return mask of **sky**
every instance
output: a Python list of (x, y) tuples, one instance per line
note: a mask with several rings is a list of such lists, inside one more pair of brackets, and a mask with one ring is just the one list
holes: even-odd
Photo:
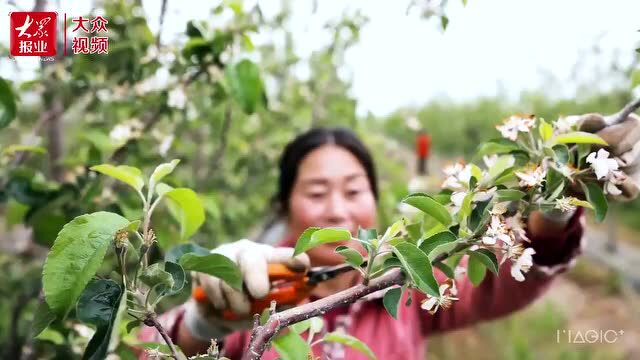
[[(553, 97), (572, 97), (585, 87), (592, 92), (604, 91), (624, 80), (607, 76), (609, 67), (615, 62), (625, 66), (631, 63), (640, 40), (640, 1), (630, 0), (470, 0), (465, 8), (461, 1), (449, 0), (448, 15), (450, 21), (447, 30), (443, 32), (438, 19), (423, 20), (416, 9), (407, 13), (408, 0), (317, 0), (315, 9), (311, 0), (291, 0), (292, 16), (289, 25), (293, 35), (297, 54), (307, 60), (311, 53), (329, 42), (329, 34), (323, 27), (328, 20), (337, 18), (343, 13), (360, 9), (370, 20), (362, 30), (360, 41), (345, 54), (345, 66), (338, 73), (352, 84), (351, 95), (358, 101), (358, 114), (385, 115), (403, 106), (418, 106), (436, 98), (464, 101), (486, 96), (501, 95), (516, 100), (523, 90), (541, 90)], [(162, 37), (168, 41), (180, 41), (187, 19), (208, 19), (210, 6), (203, 8), (201, 0), (168, 0), (168, 10)], [(6, 58), (0, 64), (0, 75), (23, 80), (32, 75), (37, 62), (20, 59), (21, 72), (17, 74)], [(158, 29), (159, 0), (143, 0), (144, 11), (154, 32)], [(63, 1), (60, 11), (74, 13), (89, 11), (90, 1)], [(280, 0), (257, 0), (266, 16), (276, 14)], [(0, 40), (8, 44), (8, 26), (0, 26)], [(308, 69), (301, 65), (295, 72), (302, 78), (308, 75)], [(2, 2), (0, 12), (6, 14), (14, 8)], [(34, 1), (18, 1), (23, 8), (30, 9)], [(258, 36), (256, 42), (273, 40)], [(250, 7), (251, 1), (245, 0), (245, 7)]]

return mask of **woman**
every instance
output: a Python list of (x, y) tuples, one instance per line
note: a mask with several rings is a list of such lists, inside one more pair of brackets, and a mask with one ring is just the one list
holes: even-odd
[[(174, 340), (187, 354), (204, 353), (213, 337), (222, 340), (223, 354), (232, 359), (239, 359), (248, 345), (250, 321), (224, 321), (219, 316), (222, 310), (230, 308), (236, 313), (249, 316), (249, 296), (260, 298), (268, 293), (269, 283), (266, 273), (267, 263), (283, 263), (294, 269), (342, 263), (343, 258), (334, 251), (337, 244), (325, 244), (295, 258), (291, 257), (296, 240), (305, 229), (312, 226), (348, 228), (355, 236), (358, 228), (376, 228), (376, 207), (378, 189), (373, 160), (362, 142), (349, 129), (311, 129), (299, 136), (286, 147), (280, 161), (280, 175), (277, 202), (287, 220), (287, 236), (275, 247), (243, 240), (223, 245), (213, 251), (227, 256), (239, 264), (249, 294), (237, 291), (215, 278), (197, 273), (195, 281), (203, 286), (212, 304), (196, 304), (193, 300), (159, 317)], [(523, 282), (516, 282), (510, 274), (509, 261), (500, 266), (500, 277), (489, 276), (477, 287), (473, 287), (467, 277), (456, 279), (459, 300), (449, 308), (431, 315), (419, 307), (425, 296), (414, 291), (410, 306), (399, 306), (397, 321), (387, 314), (380, 298), (339, 308), (324, 315), (325, 331), (343, 331), (367, 343), (379, 359), (424, 360), (425, 339), (430, 335), (505, 315), (525, 307), (545, 291), (556, 274), (565, 271), (579, 253), (583, 229), (583, 217), (581, 211), (551, 219), (539, 213), (533, 213), (528, 222), (528, 235), (535, 250), (534, 265)], [(324, 297), (357, 284), (361, 280), (358, 272), (352, 271), (316, 286), (310, 300)], [(362, 354), (339, 345), (320, 343), (313, 347), (314, 354), (324, 359), (365, 359)], [(145, 341), (161, 341), (154, 328), (145, 328), (139, 336)], [(264, 354), (263, 359), (276, 359), (279, 355), (272, 349)], [(436, 268), (435, 275), (440, 283), (447, 278)], [(467, 266), (464, 258), (460, 266)]]

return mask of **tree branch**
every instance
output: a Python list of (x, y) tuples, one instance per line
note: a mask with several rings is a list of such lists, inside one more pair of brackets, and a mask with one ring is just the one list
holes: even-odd
[(169, 335), (159, 322), (157, 321), (155, 313), (151, 313), (144, 319), (144, 323), (146, 326), (155, 327), (162, 337), (168, 346), (171, 351), (173, 359), (179, 359), (179, 354)]
[(612, 116), (609, 125), (617, 124), (625, 120), (632, 113), (639, 108), (640, 108), (640, 98), (638, 98), (633, 101), (629, 103), (620, 111)]
[(226, 149), (228, 133), (230, 128), (232, 117), (232, 109), (231, 104), (227, 104), (224, 115), (224, 120), (220, 134), (220, 143), (218, 147), (214, 153), (212, 157), (210, 168), (215, 170), (217, 169)]
[(280, 330), (289, 325), (300, 322), (313, 317), (325, 314), (328, 311), (338, 307), (351, 304), (363, 297), (374, 292), (396, 285), (402, 284), (405, 278), (400, 269), (394, 269), (380, 277), (372, 280), (369, 285), (360, 284), (353, 287), (315, 301), (290, 309), (277, 313), (269, 318), (266, 324), (262, 326), (254, 327), (250, 344), (248, 350), (243, 356), (243, 360), (259, 360), (272, 340)]
[[(166, 104), (162, 104), (143, 115), (143, 133), (147, 133), (159, 120), (160, 115), (166, 108)], [(130, 139), (115, 151), (110, 158), (109, 163), (121, 163), (126, 159), (128, 148), (138, 140), (136, 139)], [(199, 77), (206, 72), (206, 68), (203, 66), (185, 80), (183, 84), (185, 86), (189, 85)]]
[(166, 15), (167, 5), (167, 1), (169, 0), (163, 0), (161, 6), (159, 22), (159, 28), (156, 40), (156, 45), (159, 49), (160, 48), (161, 40), (161, 36), (163, 28), (165, 15)]

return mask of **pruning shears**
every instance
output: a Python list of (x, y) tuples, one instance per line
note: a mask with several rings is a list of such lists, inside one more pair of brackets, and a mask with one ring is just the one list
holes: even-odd
[[(271, 285), (269, 293), (263, 299), (253, 299), (251, 305), (251, 314), (260, 313), (265, 309), (269, 307), (272, 301), (276, 301), (277, 305), (294, 305), (308, 298), (314, 287), (320, 283), (331, 279), (342, 273), (354, 270), (354, 268), (347, 264), (332, 266), (315, 267), (303, 272), (294, 271), (283, 264), (268, 264), (268, 272)], [(210, 302), (203, 288), (199, 286), (194, 286), (192, 292), (192, 297), (198, 302)], [(241, 318), (229, 309), (225, 309), (222, 315), (225, 320), (237, 320)]]

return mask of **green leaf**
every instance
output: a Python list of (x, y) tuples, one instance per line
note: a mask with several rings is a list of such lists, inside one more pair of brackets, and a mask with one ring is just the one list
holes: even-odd
[(500, 155), (496, 160), (492, 167), (489, 168), (488, 171), (489, 178), (492, 179), (498, 178), (498, 176), (503, 174), (504, 172), (512, 167), (515, 161), (513, 155)]
[(273, 340), (273, 345), (280, 356), (281, 360), (292, 360), (307, 359), (311, 351), (309, 344), (295, 331), (288, 331), (285, 333), (280, 335)]
[(404, 227), (405, 222), (405, 218), (401, 218), (401, 219), (396, 221), (388, 227), (383, 235), (380, 240), (380, 244), (381, 244), (390, 240), (395, 237), (401, 232), (403, 227)]
[(437, 245), (433, 250), (431, 250), (429, 254), (427, 254), (430, 261), (433, 262), (439, 255), (450, 252), (458, 245), (458, 244), (457, 240), (453, 242), (449, 242)]
[(238, 290), (242, 290), (242, 275), (237, 265), (231, 260), (223, 255), (217, 254), (199, 255), (191, 253), (189, 253), (182, 255), (179, 262), (185, 271), (195, 271), (205, 273), (220, 278), (232, 287)]
[(122, 291), (119, 285), (115, 281), (108, 279), (92, 279), (88, 284), (80, 296), (77, 303), (76, 310), (76, 315), (79, 320), (85, 323), (100, 326), (108, 325), (119, 303), (119, 299)]
[(183, 269), (179, 264), (172, 262), (165, 262), (164, 267), (164, 271), (168, 273), (171, 277), (173, 281), (173, 286), (159, 285), (156, 291), (159, 296), (168, 296), (173, 295), (179, 293), (183, 289), (186, 282), (186, 277), (185, 273)]
[(420, 290), (433, 296), (439, 296), (438, 284), (433, 275), (430, 261), (428, 257), (424, 252), (414, 245), (408, 242), (402, 242), (394, 246), (394, 252), (401, 262), (405, 271), (417, 286)]
[(361, 254), (356, 250), (352, 248), (343, 245), (336, 247), (335, 251), (344, 257), (346, 262), (352, 266), (357, 268), (361, 266), (364, 260)]
[(522, 199), (527, 194), (522, 191), (515, 189), (502, 189), (496, 191), (497, 200), (498, 202), (509, 201), (516, 201)]
[(259, 104), (264, 104), (265, 96), (263, 83), (260, 75), (260, 71), (257, 65), (249, 60), (245, 59), (234, 65), (227, 67), (225, 71), (225, 78), (230, 90), (231, 96), (238, 102), (245, 113), (250, 114), (254, 113)]
[(61, 316), (65, 316), (89, 281), (94, 275), (102, 262), (107, 250), (113, 242), (114, 236), (117, 231), (126, 227), (130, 222), (125, 218), (117, 214), (106, 212), (98, 212), (79, 216), (64, 226), (58, 235), (51, 250), (48, 255), (44, 265), (43, 274), (43, 284), (46, 301), (53, 312)]
[(590, 183), (586, 184), (582, 183), (583, 190), (586, 196), (588, 202), (593, 206), (596, 220), (599, 222), (603, 221), (606, 215), (608, 208), (608, 204), (605, 196), (600, 186), (596, 183)]
[(435, 267), (439, 269), (449, 278), (453, 279), (455, 278), (455, 274), (453, 270), (453, 269), (443, 262), (438, 262), (434, 264), (434, 268)]
[(494, 139), (486, 142), (481, 143), (476, 153), (473, 157), (474, 161), (480, 159), (485, 155), (510, 153), (511, 151), (520, 150), (519, 146), (513, 141), (506, 139)]
[(494, 253), (486, 249), (476, 249), (478, 250), (466, 252), (472, 257), (475, 257), (479, 261), (484, 264), (485, 267), (498, 276), (498, 264), (497, 259)]
[(576, 131), (564, 134), (560, 134), (553, 139), (553, 144), (596, 144), (603, 145), (607, 146), (609, 144), (597, 135), (592, 133)]
[(180, 258), (185, 254), (189, 253), (193, 253), (196, 255), (207, 255), (211, 252), (209, 250), (201, 246), (194, 243), (186, 243), (184, 244), (176, 245), (166, 252), (165, 257), (165, 262), (179, 263)]
[(123, 294), (121, 288), (115, 281), (106, 279), (93, 279), (79, 298), (76, 312), (79, 319), (84, 322), (91, 324), (96, 325), (97, 329), (87, 346), (83, 355), (82, 359), (89, 359), (93, 360), (104, 359), (106, 356), (112, 341), (112, 333), (121, 307), (123, 303)]
[(570, 197), (569, 203), (572, 205), (579, 206), (591, 209), (595, 209), (594, 208), (591, 203), (588, 202), (583, 200), (580, 200), (576, 198), (572, 197), (571, 199)]
[(373, 246), (372, 242), (377, 242), (377, 237), (378, 237), (376, 229), (363, 229), (359, 227), (358, 232), (358, 238), (369, 254), (375, 250)]
[(51, 329), (45, 329), (35, 338), (41, 341), (48, 341), (56, 345), (61, 346), (64, 344), (65, 340), (64, 336), (59, 332)]
[(358, 339), (350, 335), (340, 332), (333, 331), (335, 332), (326, 333), (322, 340), (325, 342), (334, 342), (342, 344), (350, 347), (366, 355), (368, 359), (373, 360), (377, 359), (372, 350), (364, 343)]
[(539, 121), (539, 128), (538, 126), (539, 133), (543, 141), (545, 141), (545, 142), (550, 139), (553, 135), (553, 126), (546, 122), (544, 119), (540, 118)]
[(26, 215), (29, 211), (30, 207), (17, 201), (13, 198), (9, 198), (6, 204), (5, 217), (6, 222), (5, 222), (8, 229), (11, 229), (14, 225), (22, 223)]
[(447, 30), (446, 29), (448, 25), (449, 21), (448, 17), (444, 16), (441, 16), (441, 25), (443, 30)]
[(48, 305), (45, 301), (40, 301), (33, 316), (33, 321), (31, 325), (31, 336), (36, 337), (46, 328), (57, 318), (56, 314), (52, 312)]
[(46, 149), (44, 147), (27, 145), (10, 145), (8, 146), (2, 150), (2, 154), (6, 155), (11, 156), (18, 152), (29, 152), (37, 154), (44, 154), (46, 153)]
[(449, 231), (444, 231), (435, 234), (424, 240), (419, 244), (419, 248), (426, 254), (429, 254), (432, 250), (438, 246), (447, 243), (454, 242), (458, 239), (454, 234)]
[(159, 183), (162, 179), (173, 171), (180, 161), (179, 159), (175, 159), (170, 162), (161, 164), (156, 167), (150, 178), (149, 185), (151, 188), (155, 188), (155, 185)]
[(313, 333), (318, 333), (324, 326), (324, 320), (320, 317), (314, 317), (291, 325), (290, 324), (289, 329), (299, 334), (301, 334), (308, 330)]
[(425, 194), (419, 193), (411, 194), (401, 201), (415, 207), (425, 213), (431, 216), (441, 223), (446, 226), (450, 224), (452, 220), (450, 214), (446, 208), (441, 204), (431, 197)]
[(470, 193), (466, 194), (464, 198), (460, 208), (457, 214), (457, 218), (460, 222), (461, 221), (470, 215), (472, 210), (472, 200), (475, 194), (474, 192), (468, 192)]
[(324, 228), (312, 227), (305, 230), (301, 235), (296, 244), (294, 251), (294, 256), (304, 252), (319, 245), (329, 243), (341, 241), (346, 241), (351, 239), (351, 235), (348, 230), (340, 228)]
[(140, 280), (151, 288), (155, 287), (157, 285), (161, 285), (167, 288), (172, 288), (174, 285), (174, 281), (172, 277), (169, 273), (164, 270), (163, 264), (159, 263), (155, 263), (150, 265), (143, 270), (139, 276)]
[(203, 223), (205, 218), (203, 203), (193, 190), (186, 188), (176, 188), (164, 193), (164, 196), (170, 200), (179, 210), (179, 220), (181, 227), (181, 240), (184, 241), (194, 234)]
[(484, 263), (480, 259), (480, 257), (474, 256), (469, 257), (467, 272), (470, 280), (474, 286), (478, 286), (484, 278), (486, 274), (486, 267)]
[(144, 181), (142, 177), (141, 171), (137, 168), (129, 166), (123, 165), (115, 166), (108, 164), (103, 164), (90, 167), (90, 170), (98, 172), (116, 179), (121, 181), (129, 185), (135, 189), (140, 191), (144, 185)]
[(17, 108), (14, 94), (9, 83), (2, 78), (0, 78), (0, 129), (7, 127), (13, 120), (16, 116)]
[(402, 292), (402, 288), (392, 288), (386, 292), (383, 298), (383, 304), (388, 313), (394, 318), (397, 319), (397, 311)]
[(155, 185), (155, 190), (158, 196), (163, 196), (168, 192), (174, 189), (173, 187), (164, 183), (159, 183)]
[(557, 144), (552, 147), (553, 152), (554, 150), (555, 159), (558, 163), (565, 164), (567, 164), (569, 160), (569, 152), (568, 147), (564, 144)]
[(132, 330), (140, 326), (142, 323), (141, 321), (136, 319), (137, 320), (133, 320), (127, 323), (126, 328), (127, 334), (131, 333)]
[(411, 240), (416, 244), (421, 237), (422, 235), (422, 229), (423, 223), (422, 221), (420, 222), (406, 225), (405, 228), (407, 231)]
[(133, 232), (137, 231), (140, 225), (141, 221), (139, 220), (134, 220), (136, 221), (131, 221), (127, 227), (127, 229), (128, 231)]

